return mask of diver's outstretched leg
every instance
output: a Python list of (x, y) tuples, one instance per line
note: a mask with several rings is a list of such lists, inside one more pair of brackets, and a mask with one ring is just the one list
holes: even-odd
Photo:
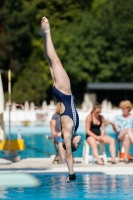
[(68, 76), (62, 65), (60, 60), (57, 55), (51, 38), (50, 27), (48, 20), (46, 17), (43, 17), (41, 21), (41, 28), (39, 32), (39, 33), (42, 37), (44, 42), (44, 54), (50, 67), (52, 67), (53, 71), (54, 78), (55, 84), (55, 85), (59, 90), (65, 94), (69, 95), (71, 94), (71, 90), (70, 81)]

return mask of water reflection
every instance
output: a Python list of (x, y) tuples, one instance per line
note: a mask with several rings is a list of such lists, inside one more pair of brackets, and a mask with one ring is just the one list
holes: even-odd
[(0, 199), (6, 199), (7, 198), (7, 194), (8, 192), (5, 187), (0, 187)]
[(133, 176), (131, 175), (107, 175), (103, 173), (94, 173), (78, 174), (77, 172), (77, 180), (73, 182), (68, 183), (66, 182), (67, 174), (58, 173), (56, 174), (37, 174), (35, 175), (41, 182), (43, 184), (36, 188), (17, 188), (13, 189), (1, 188), (0, 193), (0, 199), (5, 198), (8, 196), (8, 199), (10, 199), (14, 200), (19, 198), (25, 200), (30, 199), (35, 200), (42, 199), (55, 199), (53, 200), (60, 199), (74, 199), (78, 200), (89, 199), (102, 199), (107, 200), (117, 199), (121, 200), (126, 199), (133, 199), (133, 195), (132, 191), (133, 185)]
[[(84, 194), (84, 198), (95, 198), (99, 195), (101, 195), (102, 198), (104, 198), (108, 197), (108, 199), (111, 199), (112, 197), (117, 195), (117, 200), (118, 198), (118, 196), (123, 199), (123, 195), (126, 194), (128, 195), (129, 190), (131, 192), (133, 185), (133, 176), (127, 175), (120, 176), (114, 175), (104, 175), (106, 174), (100, 175), (89, 175), (89, 174), (83, 176), (84, 188), (83, 187)], [(130, 192), (129, 195), (131, 196)], [(133, 198), (133, 195), (132, 196)]]
[[(98, 199), (99, 195), (104, 199), (109, 199), (116, 198), (123, 199), (124, 194), (132, 196), (130, 195), (129, 190), (131, 192), (133, 185), (133, 176), (126, 175), (122, 176), (112, 175), (107, 175), (100, 173), (89, 173), (80, 175), (82, 174), (77, 175), (77, 181), (75, 182), (66, 183), (66, 177), (68, 177), (63, 175), (57, 176), (55, 176), (51, 177), (51, 181), (49, 181), (49, 183), (50, 193), (49, 191), (50, 198), (57, 198), (57, 197), (62, 198), (69, 199), (67, 198), (78, 199), (87, 199), (85, 198), (92, 199)], [(123, 193), (120, 191), (123, 190)]]

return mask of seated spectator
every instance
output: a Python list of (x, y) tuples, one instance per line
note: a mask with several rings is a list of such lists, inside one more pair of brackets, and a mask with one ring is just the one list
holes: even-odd
[(59, 150), (62, 162), (63, 163), (67, 162), (65, 160), (65, 151), (62, 145), (62, 140), (63, 142), (61, 135), (61, 129), (60, 114), (60, 103), (57, 103), (57, 106), (55, 114), (53, 114), (51, 121), (51, 130), (52, 134), (54, 137), (54, 141), (58, 143)]
[(125, 151), (125, 155), (124, 159), (125, 163), (129, 163), (128, 154), (129, 154), (130, 144), (133, 143), (133, 117), (131, 113), (130, 112), (132, 108), (132, 105), (130, 101), (126, 100), (120, 102), (120, 106), (122, 110), (122, 114), (121, 115), (117, 115), (115, 118), (114, 123), (110, 122), (109, 122), (112, 126), (114, 130), (117, 134), (118, 135), (118, 139), (121, 141), (123, 141), (123, 143)]
[(98, 103), (96, 103), (93, 108), (92, 112), (87, 116), (86, 121), (86, 139), (88, 143), (92, 149), (93, 155), (97, 160), (97, 162), (99, 165), (103, 165), (104, 163), (99, 156), (98, 149), (98, 147), (97, 142), (105, 144), (109, 144), (110, 146), (111, 160), (112, 164), (113, 164), (117, 163), (115, 161), (115, 140), (109, 136), (105, 134), (105, 126), (104, 117), (100, 115), (101, 111), (101, 105)]

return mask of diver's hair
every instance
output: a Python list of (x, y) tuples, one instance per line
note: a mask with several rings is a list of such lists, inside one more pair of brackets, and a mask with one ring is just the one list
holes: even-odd
[(132, 106), (132, 105), (130, 101), (128, 100), (123, 100), (125, 101), (121, 101), (120, 104), (120, 108), (129, 108), (131, 112)]
[(96, 108), (101, 108), (101, 104), (97, 102), (93, 105), (93, 108), (91, 112), (91, 115), (93, 113)]
[(57, 103), (56, 112), (58, 114), (60, 114), (60, 106), (61, 108), (60, 102)]

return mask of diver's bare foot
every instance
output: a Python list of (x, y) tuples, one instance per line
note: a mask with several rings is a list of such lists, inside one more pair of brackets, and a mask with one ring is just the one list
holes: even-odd
[(40, 28), (39, 33), (43, 38), (47, 32), (50, 32), (50, 27), (48, 19), (46, 17), (42, 17), (41, 24), (41, 30)]

